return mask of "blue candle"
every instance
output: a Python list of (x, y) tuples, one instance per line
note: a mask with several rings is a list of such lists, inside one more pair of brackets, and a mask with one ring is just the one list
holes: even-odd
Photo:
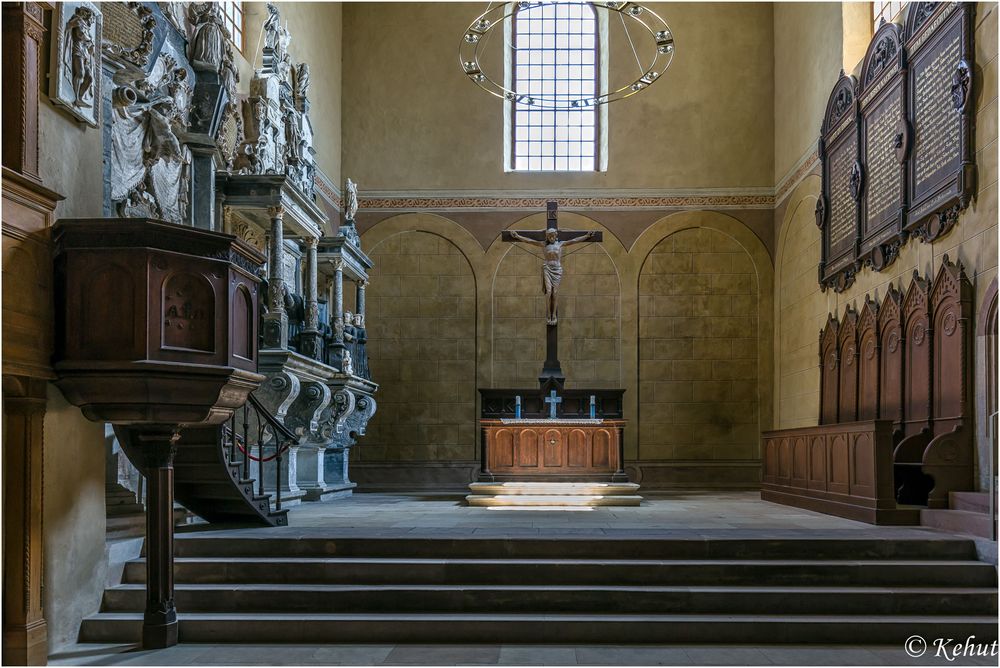
[(590, 395), (590, 418), (595, 420), (596, 416), (596, 400), (595, 395)]
[(521, 399), (520, 395), (516, 395), (515, 415), (516, 419), (521, 419)]

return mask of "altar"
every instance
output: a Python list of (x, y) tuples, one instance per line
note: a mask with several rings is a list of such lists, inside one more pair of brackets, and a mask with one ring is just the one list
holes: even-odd
[(528, 243), (543, 247), (542, 287), (546, 298), (546, 356), (536, 389), (480, 389), (480, 471), (477, 482), (470, 484), (469, 504), (483, 506), (559, 506), (638, 505), (642, 500), (636, 493), (640, 485), (629, 482), (624, 466), (624, 389), (567, 388), (558, 355), (558, 294), (563, 272), (561, 262), (563, 246), (602, 240), (600, 232), (584, 232), (558, 229), (556, 202), (549, 202), (546, 229), (526, 232), (503, 232), (503, 241)]

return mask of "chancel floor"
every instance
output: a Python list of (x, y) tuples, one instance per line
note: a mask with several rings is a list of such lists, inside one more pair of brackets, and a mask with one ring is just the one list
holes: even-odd
[(287, 527), (228, 530), (214, 525), (191, 526), (190, 531), (178, 531), (177, 539), (196, 538), (200, 535), (344, 537), (367, 536), (452, 537), (557, 536), (641, 538), (687, 537), (736, 538), (848, 537), (867, 538), (932, 538), (949, 536), (930, 529), (876, 526), (763, 501), (757, 491), (692, 491), (645, 497), (640, 507), (597, 507), (582, 509), (475, 508), (466, 506), (462, 497), (448, 495), (360, 494), (326, 503), (303, 503), (290, 509)]

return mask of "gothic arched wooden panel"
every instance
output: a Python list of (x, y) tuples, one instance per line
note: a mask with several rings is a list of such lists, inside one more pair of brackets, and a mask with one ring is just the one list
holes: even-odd
[(857, 324), (857, 313), (853, 308), (847, 307), (838, 334), (839, 364), (838, 389), (838, 422), (850, 422), (857, 420), (857, 405), (859, 372), (858, 367)]
[(878, 304), (867, 296), (858, 319), (858, 404), (857, 420), (875, 420), (879, 414), (879, 356), (877, 319), (878, 321)]

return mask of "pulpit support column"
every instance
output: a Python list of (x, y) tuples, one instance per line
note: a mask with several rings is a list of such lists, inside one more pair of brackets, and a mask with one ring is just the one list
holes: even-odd
[(147, 545), (146, 566), (146, 603), (143, 622), (142, 644), (145, 649), (163, 648), (178, 644), (178, 624), (174, 598), (173, 554), (174, 546), (173, 506), (174, 496), (173, 480), (174, 476), (173, 462), (180, 433), (179, 427), (168, 425), (152, 425), (135, 429), (132, 442), (144, 461), (148, 488), (146, 518), (147, 525), (146, 536)]

